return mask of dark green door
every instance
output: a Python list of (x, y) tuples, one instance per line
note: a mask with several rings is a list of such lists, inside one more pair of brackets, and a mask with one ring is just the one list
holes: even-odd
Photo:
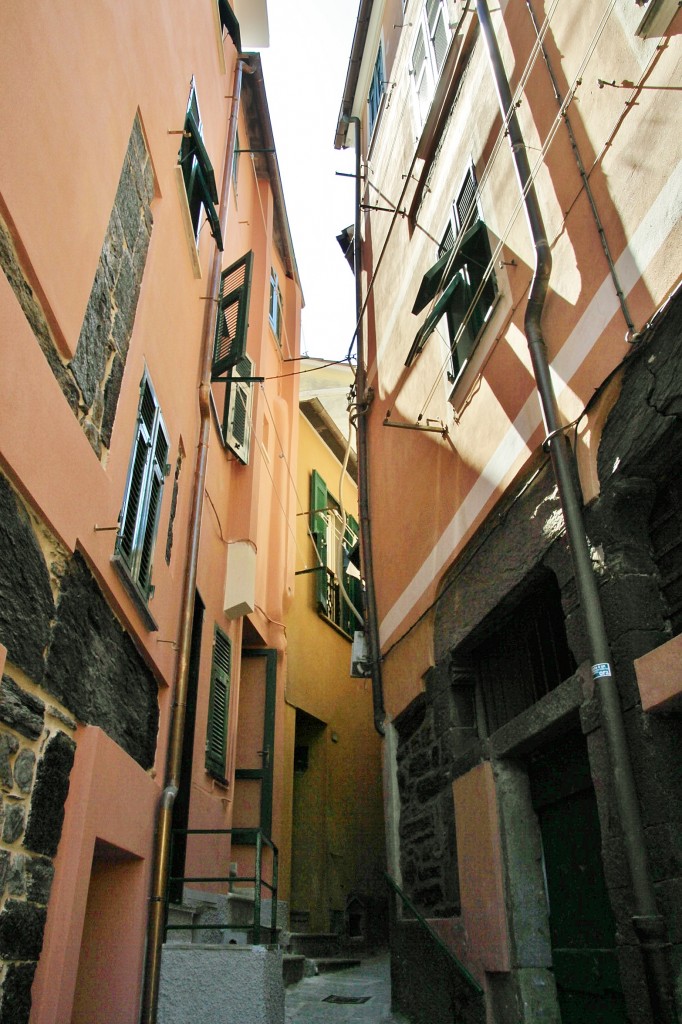
[(264, 649), (243, 649), (240, 688), (235, 788), (234, 826), (244, 828), (261, 828), (266, 837), (271, 837), (272, 823), (274, 739), (275, 733), (275, 706), (277, 671), (277, 650)]
[(529, 766), (532, 798), (541, 829), (549, 909), (553, 963), (563, 1024), (626, 1024), (626, 1016), (615, 950), (615, 927), (603, 873), (601, 857), (601, 838), (595, 793), (592, 784), (585, 740), (581, 732), (575, 731), (534, 755)]

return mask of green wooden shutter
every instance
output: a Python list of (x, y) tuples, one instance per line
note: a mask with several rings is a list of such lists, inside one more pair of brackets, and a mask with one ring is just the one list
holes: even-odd
[(234, 43), (238, 53), (241, 53), (242, 48), (239, 23), (234, 13), (230, 4), (225, 0), (218, 0), (219, 11), (222, 26), (227, 30)]
[(219, 200), (213, 168), (202, 138), (201, 132), (192, 110), (187, 111), (185, 123), (185, 131), (189, 132), (191, 137), (191, 152), (196, 158), (203, 175), (203, 184), (209, 202), (217, 204)]
[(253, 376), (254, 364), (248, 356), (243, 356), (234, 368), (230, 378), (226, 405), (225, 442), (243, 463), (247, 464), (249, 460), (251, 432), (251, 413), (253, 398), (253, 385), (249, 379)]
[(313, 470), (311, 476), (310, 499), (310, 526), (321, 564), (315, 573), (316, 581), (316, 603), (320, 611), (327, 613), (328, 580), (327, 567), (327, 515), (328, 495), (326, 483), (317, 471)]
[(229, 638), (216, 626), (214, 641), (206, 742), (206, 770), (224, 782), (226, 772), (227, 728), (229, 707), (231, 669), (231, 644)]
[(151, 477), (146, 508), (146, 519), (142, 532), (139, 569), (137, 579), (145, 597), (149, 598), (153, 592), (151, 581), (153, 553), (157, 534), (164, 480), (168, 470), (167, 461), (169, 446), (162, 424), (157, 417), (153, 462), (151, 468)]
[(219, 380), (245, 356), (248, 327), (248, 318), (253, 260), (253, 252), (249, 251), (224, 271), (221, 277), (221, 287), (215, 336), (212, 375), (212, 380)]
[(138, 538), (140, 522), (145, 513), (149, 463), (152, 458), (153, 433), (156, 419), (157, 405), (148, 380), (145, 375), (142, 381), (136, 434), (121, 518), (121, 524), (116, 545), (116, 550), (131, 573), (134, 572), (135, 559), (139, 542)]

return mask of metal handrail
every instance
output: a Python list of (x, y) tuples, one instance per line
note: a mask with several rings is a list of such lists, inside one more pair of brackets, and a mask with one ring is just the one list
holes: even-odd
[(447, 945), (428, 921), (417, 909), (406, 894), (402, 890), (395, 880), (385, 872), (384, 877), (392, 890), (399, 896), (403, 903), (414, 916), (414, 918), (447, 956), (453, 964), (461, 977), (477, 996), (481, 996), (485, 993), (480, 985), (461, 962), (456, 955)]
[[(168, 876), (165, 898), (164, 941), (169, 931), (190, 930), (188, 931), (241, 929), (252, 927), (254, 944), (260, 944), (261, 927), (261, 890), (264, 886), (272, 894), (270, 922), (269, 928), (271, 941), (274, 941), (277, 925), (278, 853), (278, 848), (260, 828), (204, 829), (172, 829), (171, 838), (171, 864), (172, 862), (172, 847), (175, 836), (202, 835), (227, 835), (244, 840), (255, 841), (256, 849), (255, 872), (253, 876)], [(171, 884), (175, 882), (226, 882), (231, 884), (235, 882), (254, 882), (254, 918), (251, 925), (220, 923), (181, 925), (168, 923)], [(262, 852), (263, 844), (270, 848), (273, 854), (272, 869), (272, 883), (262, 877)]]

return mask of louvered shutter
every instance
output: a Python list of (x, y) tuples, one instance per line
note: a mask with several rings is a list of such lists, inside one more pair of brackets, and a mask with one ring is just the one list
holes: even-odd
[(435, 65), (438, 72), (440, 72), (444, 62), (449, 42), (450, 32), (443, 0), (427, 0), (426, 4), (429, 33)]
[(161, 499), (165, 477), (167, 473), (168, 441), (163, 430), (161, 423), (157, 421), (157, 429), (149, 488), (146, 519), (142, 533), (138, 582), (147, 599), (153, 591), (151, 583), (152, 563), (161, 506)]
[(315, 574), (316, 603), (320, 611), (327, 613), (328, 582), (327, 563), (327, 527), (328, 519), (326, 511), (328, 503), (328, 493), (326, 483), (317, 471), (313, 470), (311, 475), (310, 498), (310, 527), (314, 540), (321, 564)]
[(248, 319), (253, 260), (253, 252), (251, 250), (224, 271), (221, 277), (221, 287), (215, 335), (212, 374), (212, 380), (221, 379), (245, 357), (248, 328)]
[(216, 627), (214, 642), (206, 740), (206, 770), (225, 782), (227, 741), (227, 728), (229, 707), (231, 669), (231, 644), (229, 638)]
[(243, 463), (247, 464), (249, 459), (251, 430), (251, 414), (253, 390), (251, 381), (240, 379), (253, 377), (254, 364), (248, 356), (243, 356), (233, 369), (229, 384), (229, 394), (227, 404), (227, 423), (225, 439), (228, 446)]

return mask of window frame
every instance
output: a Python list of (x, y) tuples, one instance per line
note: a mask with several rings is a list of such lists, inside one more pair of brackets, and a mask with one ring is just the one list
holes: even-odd
[(221, 433), (225, 445), (243, 465), (249, 464), (252, 432), (253, 389), (254, 363), (247, 354), (231, 370), (226, 382), (227, 387)]
[[(135, 431), (114, 550), (113, 560), (126, 586), (148, 616), (148, 603), (153, 597), (155, 588), (152, 582), (153, 562), (159, 526), (165, 479), (170, 472), (170, 444), (169, 437), (149, 375), (145, 368), (140, 385), (140, 395)], [(153, 629), (156, 624), (150, 619)]]
[(386, 85), (385, 76), (385, 66), (383, 52), (383, 40), (379, 42), (371, 79), (367, 101), (368, 107), (368, 124), (367, 139), (371, 140), (379, 115)]
[[(411, 89), (414, 113), (420, 131), (426, 123), (452, 37), (446, 0), (423, 0), (418, 17), (417, 30), (411, 47), (408, 73), (412, 83)], [(440, 59), (436, 42), (436, 33), (439, 23), (443, 26), (444, 37)], [(415, 69), (414, 58), (420, 42), (424, 52), (419, 69)], [(423, 94), (421, 90), (425, 82), (426, 88)]]
[[(324, 480), (319, 472), (313, 468), (310, 480), (310, 530), (317, 555), (321, 564), (315, 569), (315, 606), (319, 615), (350, 640), (354, 632), (362, 628), (360, 622), (343, 597), (339, 584), (336, 548), (332, 560), (329, 550), (330, 531), (336, 537), (336, 526), (342, 522), (338, 502), (330, 495)], [(362, 603), (361, 580), (347, 573), (348, 558), (359, 539), (359, 525), (353, 516), (347, 514), (346, 525), (342, 542), (343, 552), (343, 584), (351, 602), (359, 609)], [(337, 515), (340, 522), (336, 523)]]
[(205, 772), (223, 784), (228, 785), (227, 773), (228, 731), (230, 708), (232, 664), (232, 642), (227, 634), (215, 624), (213, 643), (205, 745)]
[(270, 286), (268, 316), (270, 326), (277, 340), (279, 346), (281, 347), (281, 342), (283, 311), (283, 305), (281, 289), (279, 283), (279, 276), (275, 268), (271, 265), (270, 280)]

